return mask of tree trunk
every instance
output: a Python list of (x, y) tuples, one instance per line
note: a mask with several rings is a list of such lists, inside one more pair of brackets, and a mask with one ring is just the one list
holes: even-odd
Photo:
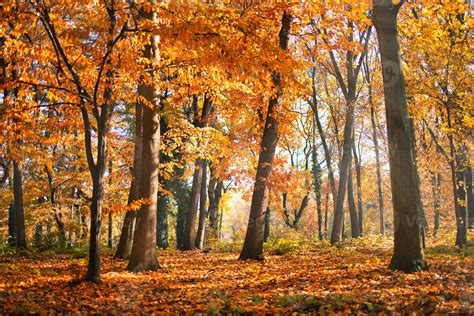
[[(163, 194), (159, 193), (158, 195), (157, 214), (157, 232), (156, 236), (157, 238), (156, 242), (158, 247), (162, 249), (166, 249), (169, 245), (168, 236), (168, 216), (170, 205), (170, 198), (167, 194)], [(159, 183), (165, 186), (166, 190), (167, 184)]]
[[(142, 152), (141, 156), (142, 162), (139, 169), (140, 174), (139, 187), (139, 198), (147, 200), (147, 204), (141, 205), (136, 217), (136, 223), (131, 254), (127, 269), (132, 272), (155, 270), (159, 268), (156, 251), (156, 226), (158, 187), (160, 142), (160, 92), (156, 89), (154, 84), (159, 77), (154, 72), (153, 67), (148, 71), (151, 80), (151, 84), (140, 84), (138, 91), (139, 95), (143, 97), (149, 104), (142, 104), (143, 108), (142, 127)], [(145, 46), (144, 53), (144, 57), (152, 62), (153, 65), (160, 60), (158, 47), (159, 39), (158, 35), (151, 35), (150, 43)], [(154, 22), (158, 21), (157, 13), (152, 10), (148, 12), (143, 13), (143, 18)]]
[(215, 174), (215, 171), (213, 171), (213, 167), (211, 165), (211, 177), (208, 189), (209, 203), (209, 207), (208, 211), (209, 215), (209, 225), (211, 233), (210, 234), (213, 239), (217, 240), (219, 236), (218, 233), (218, 228), (219, 222), (218, 224), (219, 210), (219, 204), (222, 194), (223, 186), (223, 182), (219, 181), (214, 178)]
[(265, 213), (265, 218), (264, 235), (264, 242), (268, 242), (270, 238), (270, 216), (271, 214), (270, 209), (268, 206)]
[(412, 143), (413, 148), (412, 149), (414, 158), (415, 168), (416, 187), (418, 191), (418, 201), (420, 213), (420, 217), (422, 232), (422, 244), (423, 248), (426, 248), (425, 235), (428, 230), (428, 223), (426, 219), (422, 198), (422, 196), (420, 188), (421, 182), (418, 171), (417, 151), (416, 148), (416, 137), (414, 127), (414, 123), (413, 118), (409, 118), (410, 128)]
[(14, 203), (10, 203), (10, 204), (8, 212), (8, 245), (11, 247), (16, 247), (16, 212), (15, 208)]
[(313, 113), (314, 118), (318, 131), (321, 141), (324, 152), (327, 167), (328, 171), (328, 177), (333, 198), (334, 206), (335, 209), (335, 202), (337, 199), (337, 192), (335, 182), (333, 168), (332, 170), (331, 154), (328, 147), (325, 133), (322, 126), (321, 121), (318, 110), (317, 98), (316, 91), (316, 77), (315, 79), (316, 68), (313, 68), (312, 73), (312, 100), (310, 103)]
[(420, 218), (421, 212), (419, 208), (419, 190), (417, 186), (415, 164), (406, 99), (405, 82), (402, 71), (396, 21), (399, 9), (403, 1), (396, 5), (389, 1), (378, 1), (374, 3), (373, 18), (379, 44), (384, 82), (384, 92), (389, 149), (389, 159), (391, 174), (392, 199), (394, 214), (394, 252), (389, 267), (393, 270), (400, 270), (406, 272), (414, 272), (427, 269), (422, 246)]
[(360, 236), (359, 225), (359, 221), (358, 219), (354, 196), (353, 181), (352, 170), (352, 166), (350, 165), (347, 185), (348, 199), (348, 203), (350, 216), (351, 226), (351, 237), (353, 238), (357, 238)]
[[(143, 107), (141, 103), (137, 102), (135, 106), (135, 132), (134, 157), (132, 169), (132, 180), (130, 186), (128, 201), (127, 205), (130, 206), (132, 202), (138, 199), (138, 186), (140, 174), (139, 170), (141, 165), (142, 137), (142, 121)], [(132, 249), (136, 218), (136, 211), (130, 210), (126, 212), (123, 224), (118, 247), (114, 258), (125, 259), (129, 259), (131, 254), (131, 249)]]
[(329, 193), (326, 193), (325, 203), (325, 207), (324, 224), (324, 239), (327, 239), (328, 237), (328, 220), (329, 202)]
[(314, 144), (314, 137), (313, 139), (312, 162), (313, 179), (315, 194), (316, 203), (317, 211), (318, 235), (319, 240), (323, 240), (322, 213), (322, 203), (321, 199), (322, 199), (321, 193), (322, 177), (322, 172), (320, 164), (318, 161), (317, 150)]
[(204, 161), (201, 185), (200, 197), (199, 214), (198, 230), (196, 236), (195, 247), (199, 249), (203, 249), (204, 245), (205, 222), (207, 215), (206, 205), (207, 199), (206, 191), (207, 187), (207, 161)]
[(186, 221), (189, 203), (191, 193), (189, 188), (185, 181), (181, 179), (176, 179), (174, 185), (174, 194), (177, 204), (177, 218), (176, 231), (177, 249), (184, 250), (185, 231)]
[(344, 210), (344, 203), (346, 190), (348, 183), (349, 171), (351, 162), (352, 136), (354, 117), (354, 111), (355, 105), (352, 99), (346, 102), (346, 116), (344, 129), (343, 152), (340, 164), (339, 185), (337, 197), (336, 206), (334, 213), (334, 220), (331, 235), (331, 244), (340, 242), (343, 234)]
[[(159, 94), (152, 85), (141, 85), (139, 88), (139, 94), (144, 97), (147, 101), (153, 104), (153, 108), (147, 105), (143, 104), (143, 112), (142, 149), (141, 158), (143, 162), (140, 166), (139, 198), (147, 200), (147, 204), (142, 204), (136, 216), (136, 223), (131, 254), (127, 269), (133, 272), (152, 270), (157, 270), (159, 266), (156, 253), (156, 225), (159, 161), (160, 133)], [(145, 58), (156, 57), (155, 45), (157, 44), (157, 40), (156, 36), (152, 36), (152, 43), (145, 48)], [(156, 13), (153, 13), (153, 18), (156, 19)]]
[(352, 147), (354, 159), (354, 164), (356, 172), (357, 195), (358, 220), (359, 228), (359, 236), (362, 236), (363, 232), (363, 209), (361, 181), (361, 157), (358, 155), (355, 144), (355, 141), (353, 141)]
[[(380, 234), (384, 235), (385, 233), (384, 207), (383, 189), (382, 182), (381, 167), (380, 160), (380, 156), (378, 143), (377, 126), (375, 116), (375, 110), (374, 105), (372, 100), (371, 102), (371, 119), (373, 140), (375, 152), (376, 164), (377, 183), (378, 201), (379, 218), (380, 228)], [(369, 84), (370, 97), (371, 95), (371, 84)]]
[[(273, 72), (273, 83), (278, 90), (275, 97), (271, 97), (269, 102), (267, 115), (261, 145), (261, 151), (259, 155), (255, 184), (251, 202), (250, 213), (244, 244), (239, 259), (243, 260), (250, 259), (263, 259), (264, 219), (268, 201), (268, 181), (271, 173), (273, 160), (277, 141), (279, 123), (275, 118), (281, 110), (283, 95), (283, 89), (281, 79), (281, 73)], [(281, 27), (279, 34), (279, 45), (280, 49), (287, 50), (288, 46), (290, 26), (292, 18), (286, 11), (282, 16)]]
[[(110, 248), (111, 249), (113, 245), (112, 237), (113, 233), (113, 219), (111, 211), (111, 209), (109, 209), (108, 212), (108, 248)], [(112, 184), (112, 180), (111, 176), (112, 172), (112, 160), (109, 160), (109, 186), (113, 185)]]
[(22, 168), (22, 164), (14, 159), (13, 166), (14, 166), (13, 185), (14, 196), (15, 214), (15, 222), (16, 240), (16, 244), (17, 248), (23, 248), (23, 249), (27, 247), (26, 238), (25, 223), (23, 203), (23, 185)]
[(435, 216), (434, 221), (434, 229), (433, 233), (436, 238), (437, 236), (440, 224), (440, 219), (441, 195), (441, 177), (440, 173), (435, 173), (437, 174), (434, 174), (431, 180), (432, 187), (433, 201), (433, 207)]
[[(200, 201), (200, 195), (202, 188), (203, 174), (204, 174), (207, 162), (201, 158), (196, 159), (196, 160), (191, 193), (189, 208), (187, 214), (184, 238), (184, 245), (182, 250), (191, 250), (195, 248), (196, 236), (196, 222)], [(206, 96), (204, 98), (201, 117), (199, 117), (195, 111), (194, 125), (198, 127), (205, 127), (207, 126), (212, 104), (211, 99)], [(195, 100), (194, 103), (197, 107), (197, 103)]]
[(472, 167), (469, 160), (468, 162), (467, 160), (467, 164), (465, 172), (466, 193), (468, 212), (468, 227), (473, 229), (474, 225), (474, 201), (473, 186)]

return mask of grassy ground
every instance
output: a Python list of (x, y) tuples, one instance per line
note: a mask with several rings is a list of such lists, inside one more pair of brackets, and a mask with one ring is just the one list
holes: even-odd
[(238, 254), (229, 248), (227, 252), (199, 252), (160, 251), (158, 256), (163, 269), (157, 272), (141, 273), (127, 273), (126, 262), (114, 260), (111, 254), (106, 254), (102, 261), (102, 285), (76, 282), (85, 271), (86, 261), (80, 249), (66, 253), (39, 252), (20, 255), (4, 254), (0, 259), (0, 314), (13, 313), (68, 313), (73, 312), (96, 313), (210, 312), (261, 313), (321, 312), (325, 311), (353, 313), (402, 312), (430, 313), (435, 312), (474, 313), (473, 305), (474, 291), (472, 246), (465, 250), (444, 246), (435, 246), (427, 250), (427, 260), (430, 266), (430, 271), (408, 275), (386, 269), (391, 251), (388, 243), (366, 240), (338, 248), (320, 245), (306, 245), (281, 241), (268, 245), (268, 254), (263, 262), (237, 261)]

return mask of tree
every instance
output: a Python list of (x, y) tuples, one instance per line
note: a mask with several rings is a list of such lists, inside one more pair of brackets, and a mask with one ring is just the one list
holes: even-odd
[[(136, 217), (136, 226), (134, 234), (132, 249), (127, 269), (132, 272), (151, 270), (157, 270), (159, 266), (156, 253), (156, 224), (157, 206), (159, 163), (160, 137), (160, 93), (156, 87), (156, 81), (158, 77), (153, 68), (159, 60), (159, 37), (156, 35), (150, 35), (143, 54), (144, 58), (151, 63), (148, 73), (148, 81), (142, 82), (137, 90), (143, 107), (142, 128), (142, 146), (139, 182), (139, 198), (146, 200), (145, 204), (141, 205)], [(154, 23), (158, 22), (157, 14), (154, 8), (149, 6), (143, 9), (142, 17)], [(156, 4), (152, 0), (151, 4)]]
[[(139, 178), (140, 174), (139, 169), (141, 165), (142, 143), (142, 123), (143, 107), (141, 102), (136, 102), (135, 109), (135, 124), (134, 147), (134, 156), (132, 170), (132, 177), (129, 190), (129, 195), (127, 205), (131, 206), (134, 201), (138, 200), (138, 185), (140, 181)], [(135, 230), (136, 218), (136, 210), (128, 210), (126, 213), (115, 257), (121, 259), (129, 259), (133, 243), (133, 238)]]
[[(263, 258), (264, 219), (268, 201), (268, 180), (271, 173), (273, 158), (274, 158), (278, 132), (278, 121), (275, 117), (281, 109), (283, 98), (282, 80), (280, 72), (273, 72), (273, 84), (278, 88), (276, 95), (270, 98), (267, 113), (261, 144), (261, 150), (259, 157), (250, 211), (250, 215), (243, 247), (239, 259), (243, 260), (252, 259), (258, 260)], [(289, 13), (284, 12), (282, 17), (279, 35), (279, 48), (283, 50), (288, 50), (289, 35), (292, 18)]]
[(419, 190), (417, 186), (415, 165), (406, 100), (405, 82), (401, 65), (397, 26), (397, 16), (403, 1), (396, 5), (389, 1), (380, 1), (374, 1), (373, 12), (373, 19), (377, 34), (380, 52), (384, 82), (384, 91), (389, 149), (389, 158), (395, 231), (394, 236), (394, 252), (389, 267), (394, 270), (400, 270), (406, 272), (414, 272), (427, 269), (422, 246), (420, 221), (421, 211), (419, 207)]

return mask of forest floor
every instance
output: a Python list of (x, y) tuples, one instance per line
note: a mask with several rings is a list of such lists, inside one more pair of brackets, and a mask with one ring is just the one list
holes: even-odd
[(472, 246), (466, 250), (459, 250), (453, 247), (441, 246), (428, 249), (426, 257), (430, 267), (430, 271), (411, 274), (405, 274), (387, 269), (391, 253), (389, 246), (374, 246), (367, 242), (340, 248), (325, 246), (299, 247), (282, 255), (267, 255), (265, 262), (238, 261), (236, 252), (206, 252), (198, 251), (184, 252), (168, 250), (159, 252), (161, 271), (144, 273), (130, 273), (126, 271), (126, 261), (114, 260), (110, 253), (102, 257), (102, 284), (96, 285), (77, 281), (86, 270), (86, 260), (71, 253), (40, 252), (33, 255), (4, 255), (0, 257), (0, 314), (35, 313), (43, 314), (56, 313), (175, 313), (179, 312), (232, 313), (243, 313), (250, 312), (263, 314), (271, 312), (290, 313), (295, 312), (310, 313), (327, 311), (344, 313), (415, 312), (420, 313), (445, 312), (474, 314), (474, 259), (472, 255)]

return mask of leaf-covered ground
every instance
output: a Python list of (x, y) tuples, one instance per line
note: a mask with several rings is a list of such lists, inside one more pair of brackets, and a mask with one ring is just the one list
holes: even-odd
[(447, 253), (432, 251), (427, 255), (431, 271), (408, 275), (390, 271), (386, 267), (390, 257), (390, 249), (363, 246), (340, 249), (325, 247), (306, 249), (303, 253), (291, 252), (280, 256), (268, 255), (264, 262), (243, 262), (236, 260), (238, 253), (162, 251), (158, 254), (163, 270), (150, 273), (129, 273), (125, 270), (126, 262), (113, 260), (111, 255), (105, 256), (102, 262), (102, 285), (75, 282), (85, 270), (86, 259), (73, 259), (70, 254), (27, 256), (5, 256), (0, 258), (0, 314), (29, 312), (45, 314), (49, 312), (69, 313), (73, 312), (100, 313), (226, 312), (287, 313), (298, 311), (307, 313), (327, 311), (348, 313), (407, 312), (429, 313), (434, 312), (474, 313), (473, 305), (474, 283), (473, 274), (474, 260), (464, 253), (451, 250)]

